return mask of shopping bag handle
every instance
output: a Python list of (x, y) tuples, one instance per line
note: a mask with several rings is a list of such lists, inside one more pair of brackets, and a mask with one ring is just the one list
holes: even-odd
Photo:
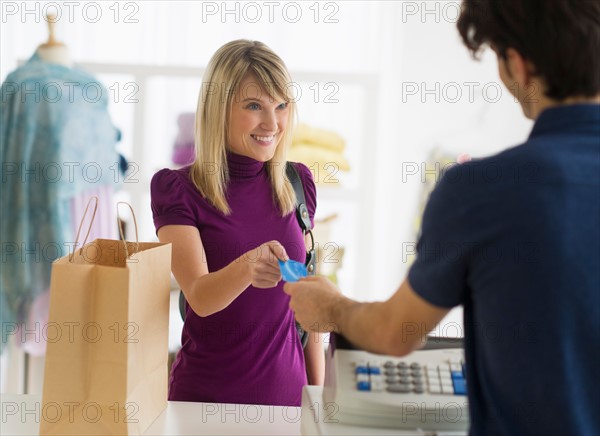
[(119, 205), (122, 204), (128, 206), (131, 211), (134, 223), (136, 240), (136, 252), (140, 251), (139, 250), (139, 246), (138, 227), (136, 217), (134, 211), (132, 207), (129, 203), (120, 200), (117, 204), (117, 218), (119, 229), (121, 239), (124, 243), (126, 255), (126, 260), (129, 256), (126, 239), (125, 238), (121, 220), (119, 220)]
[(83, 216), (81, 220), (76, 234), (75, 243), (73, 249), (69, 256), (69, 262), (72, 262), (78, 245), (80, 233), (83, 225), (84, 220), (87, 215), (89, 208), (93, 200), (95, 201), (93, 212), (86, 235), (82, 244), (82, 248), (86, 243), (90, 234), (95, 217), (97, 212), (98, 204), (99, 200), (97, 196), (92, 196), (89, 200), (84, 212)]

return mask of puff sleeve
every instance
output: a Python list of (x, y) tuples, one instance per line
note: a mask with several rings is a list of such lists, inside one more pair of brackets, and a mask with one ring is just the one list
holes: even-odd
[(193, 206), (193, 198), (190, 191), (185, 187), (182, 178), (185, 176), (178, 171), (167, 169), (162, 169), (155, 174), (152, 179), (150, 188), (151, 198), (151, 206), (156, 233), (162, 226), (169, 225), (188, 225), (197, 227), (197, 221)]

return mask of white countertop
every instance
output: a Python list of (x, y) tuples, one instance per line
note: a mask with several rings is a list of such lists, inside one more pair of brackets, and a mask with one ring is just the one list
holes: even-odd
[[(262, 435), (300, 435), (301, 408), (297, 407), (267, 406), (211, 403), (175, 402), (168, 402), (166, 410), (158, 417), (144, 434), (149, 435)], [(31, 395), (1, 394), (1, 409), (0, 434), (5, 436), (12, 435), (38, 435), (40, 418), (42, 410), (41, 395)]]

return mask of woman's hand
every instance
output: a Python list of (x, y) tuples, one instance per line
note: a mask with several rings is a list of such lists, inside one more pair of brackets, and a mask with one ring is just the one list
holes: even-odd
[(283, 246), (277, 241), (270, 241), (244, 254), (243, 259), (248, 264), (250, 273), (251, 283), (255, 288), (274, 288), (282, 279), (278, 260), (287, 261), (289, 258)]

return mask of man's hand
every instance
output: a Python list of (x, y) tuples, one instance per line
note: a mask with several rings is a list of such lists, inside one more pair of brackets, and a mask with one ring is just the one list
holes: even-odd
[(448, 312), (449, 308), (438, 307), (429, 303), (413, 291), (408, 280), (404, 280), (401, 286), (391, 298), (384, 302), (360, 303), (343, 296), (337, 287), (324, 277), (306, 277), (295, 283), (286, 283), (283, 290), (291, 296), (290, 308), (295, 311), (296, 318), (305, 330), (341, 333), (358, 348), (375, 353), (402, 356), (416, 349), (424, 343), (426, 336)]
[(284, 291), (291, 296), (290, 307), (295, 313), (296, 319), (306, 331), (328, 332), (339, 331), (335, 323), (335, 312), (340, 310), (342, 305), (350, 301), (343, 296), (338, 288), (330, 281), (324, 277), (320, 276), (310, 276), (293, 283), (286, 283), (284, 286)]

